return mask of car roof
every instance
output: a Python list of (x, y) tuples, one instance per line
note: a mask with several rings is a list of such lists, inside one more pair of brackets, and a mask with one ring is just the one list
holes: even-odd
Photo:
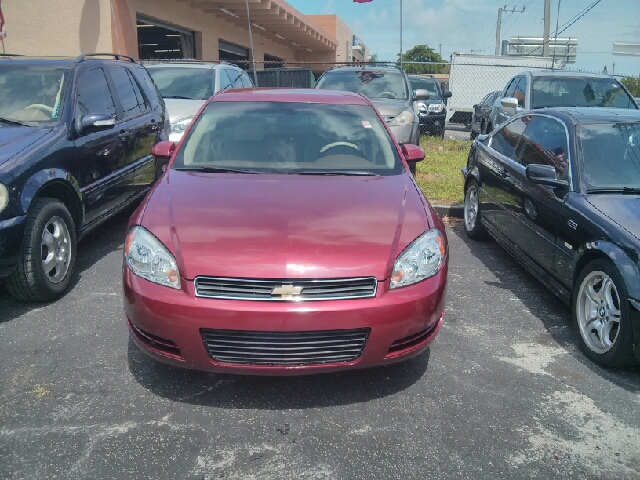
[(144, 66), (148, 69), (163, 68), (184, 68), (207, 69), (214, 69), (217, 67), (225, 67), (240, 68), (235, 65), (227, 63), (196, 62), (161, 62), (163, 63), (158, 63)]
[(580, 72), (576, 71), (556, 70), (546, 69), (544, 70), (533, 70), (522, 72), (528, 74), (534, 77), (571, 77), (594, 78), (605, 78), (609, 79), (613, 78), (608, 75), (596, 73)]
[(549, 108), (538, 109), (527, 112), (530, 113), (550, 114), (573, 124), (631, 122), (640, 122), (640, 110), (619, 108), (591, 107), (551, 107)]
[(350, 72), (351, 71), (384, 71), (400, 73), (405, 73), (400, 68), (391, 66), (364, 65), (362, 66), (340, 66), (334, 67), (326, 71), (324, 74), (346, 71)]
[(218, 93), (211, 98), (210, 102), (232, 102), (236, 101), (261, 102), (313, 103), (320, 104), (338, 104), (361, 105), (371, 105), (368, 99), (362, 95), (351, 92), (338, 90), (312, 89), (277, 88), (256, 88), (252, 89), (237, 89), (225, 90)]
[(76, 62), (76, 58), (64, 57), (36, 57), (14, 56), (6, 56), (0, 55), (0, 61), (4, 63), (12, 62), (17, 64), (30, 65), (55, 66), (73, 67)]

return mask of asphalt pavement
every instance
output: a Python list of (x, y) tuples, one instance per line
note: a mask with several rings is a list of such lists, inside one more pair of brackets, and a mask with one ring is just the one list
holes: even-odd
[(451, 257), (447, 311), (440, 334), (424, 354), (404, 363), (384, 368), (304, 377), (266, 378), (210, 374), (183, 370), (157, 363), (139, 351), (129, 339), (123, 315), (121, 292), (122, 246), (127, 216), (123, 213), (81, 242), (76, 277), (68, 294), (54, 304), (18, 304), (0, 289), (0, 478), (21, 479), (218, 479), (365, 479), (640, 478), (640, 369), (605, 370), (589, 362), (578, 350), (569, 310), (493, 242), (473, 242), (466, 238), (458, 220), (448, 220)]

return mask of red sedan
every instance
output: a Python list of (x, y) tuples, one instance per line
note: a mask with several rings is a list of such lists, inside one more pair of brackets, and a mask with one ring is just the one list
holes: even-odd
[(272, 375), (304, 374), (389, 364), (421, 353), (437, 333), (443, 321), (448, 263), (448, 249), (444, 226), (415, 183), (406, 163), (424, 159), (424, 152), (415, 145), (398, 146), (385, 123), (366, 97), (346, 92), (316, 90), (259, 89), (226, 91), (211, 98), (198, 114), (178, 146), (164, 141), (153, 147), (156, 157), (171, 157), (166, 172), (130, 219), (124, 252), (124, 307), (131, 336), (142, 350), (158, 360), (183, 367), (219, 372)]

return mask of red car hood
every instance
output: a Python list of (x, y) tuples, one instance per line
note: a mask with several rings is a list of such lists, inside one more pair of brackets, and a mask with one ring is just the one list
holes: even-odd
[(183, 279), (192, 279), (199, 275), (245, 278), (336, 278), (374, 276), (380, 280), (388, 278), (397, 255), (414, 239), (433, 225), (432, 212), (425, 204), (408, 174), (383, 177), (271, 175), (199, 173), (171, 170), (162, 179), (148, 199), (141, 223), (165, 244), (175, 256)]

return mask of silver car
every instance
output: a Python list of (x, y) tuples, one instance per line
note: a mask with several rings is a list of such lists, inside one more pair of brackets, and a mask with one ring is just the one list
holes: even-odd
[(240, 88), (253, 88), (254, 85), (249, 76), (240, 68), (232, 64), (224, 63), (167, 62), (153, 65), (147, 65), (147, 69), (157, 86), (164, 99), (171, 124), (171, 128), (169, 140), (179, 142), (194, 116), (209, 97), (221, 90)]

